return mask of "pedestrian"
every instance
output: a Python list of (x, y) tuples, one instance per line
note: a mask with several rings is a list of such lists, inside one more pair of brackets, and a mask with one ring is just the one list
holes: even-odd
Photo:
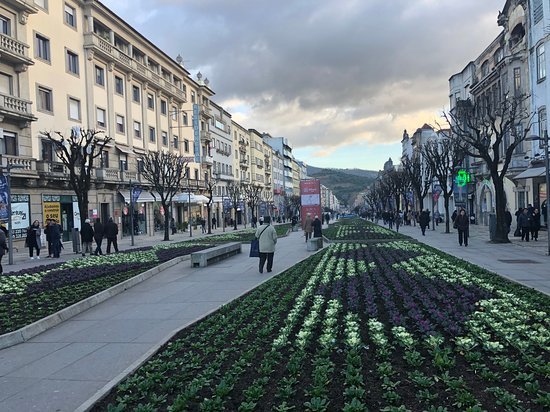
[(428, 226), (430, 217), (429, 216), (429, 211), (426, 209), (427, 210), (423, 211), (420, 213), (419, 222), (420, 228), (421, 226), (422, 235), (425, 236), (426, 227)]
[(0, 230), (0, 275), (4, 274), (3, 273), (3, 269), (2, 264), (1, 262), (4, 255), (6, 253), (9, 251), (7, 244), (7, 238), (5, 232), (2, 230)]
[(452, 214), (451, 216), (452, 224), (453, 222), (453, 226), (454, 228), (454, 223), (458, 215), (458, 213), (457, 209), (455, 209)]
[(0, 230), (3, 231), (6, 237), (7, 240), (8, 232), (8, 231), (3, 222), (0, 222)]
[(291, 218), (291, 223), (292, 229), (294, 232), (294, 229), (298, 221), (298, 219), (296, 215), (293, 215)]
[(36, 255), (36, 259), (40, 259), (41, 239), (42, 229), (40, 228), (40, 224), (38, 220), (35, 220), (32, 224), (27, 230), (26, 238), (25, 243), (29, 250), (29, 256), (31, 260), (34, 260), (35, 258), (33, 255), (34, 250), (36, 249)]
[(51, 219), (47, 219), (44, 231), (46, 237), (46, 241), (48, 249), (48, 254), (47, 258), (51, 258), (53, 255), (53, 244), (51, 240), (51, 236), (50, 232), (51, 226)]
[(92, 249), (92, 242), (94, 238), (94, 231), (90, 223), (90, 219), (86, 219), (82, 227), (80, 232), (82, 244), (82, 256), (85, 256), (88, 252), (91, 256), (93, 252)]
[(466, 214), (464, 209), (461, 209), (459, 213), (454, 222), (454, 226), (458, 231), (459, 244), (461, 247), (464, 243), (465, 248), (468, 246), (469, 226), (469, 219)]
[(314, 220), (312, 224), (313, 230), (313, 238), (322, 238), (322, 223), (318, 216), (315, 216)]
[(303, 223), (303, 229), (305, 236), (305, 241), (307, 242), (311, 237), (313, 231), (311, 215), (310, 213), (307, 213), (305, 219)]
[(434, 213), (434, 219), (437, 227), (440, 222), (441, 216), (440, 217), (440, 213), (437, 209)]
[(510, 211), (509, 208), (506, 208), (505, 213), (505, 220), (507, 227), (507, 233), (510, 233), (511, 227), (511, 226), (513, 219)]
[(264, 264), (265, 264), (267, 260), (267, 272), (272, 272), (274, 254), (275, 250), (275, 245), (277, 242), (277, 236), (275, 228), (270, 224), (270, 216), (265, 216), (263, 220), (263, 225), (257, 228), (255, 236), (259, 241), (260, 258), (259, 261), (259, 272), (263, 273)]
[(201, 218), (200, 221), (201, 229), (203, 234), (206, 233), (206, 220), (203, 218)]
[(530, 233), (532, 224), (532, 215), (529, 215), (528, 210), (528, 208), (524, 208), (522, 213), (519, 217), (518, 222), (518, 226), (520, 227), (521, 231), (521, 240), (524, 241), (529, 242)]
[(118, 225), (114, 222), (112, 217), (109, 217), (108, 222), (104, 228), (104, 235), (107, 239), (107, 246), (106, 253), (109, 254), (111, 253), (111, 244), (113, 245), (115, 253), (119, 252), (118, 248), (117, 239), (118, 234), (119, 230), (118, 229)]
[(389, 229), (393, 229), (394, 222), (395, 220), (395, 216), (393, 211), (389, 211), (391, 212), (388, 212), (388, 216), (387, 217), (388, 221), (388, 225)]
[(62, 245), (61, 238), (62, 232), (62, 228), (58, 223), (56, 219), (51, 219), (50, 226), (50, 236), (52, 244), (52, 250), (53, 258), (59, 258), (61, 253)]
[(176, 227), (176, 223), (174, 217), (172, 217), (171, 220), (170, 225), (172, 233), (172, 235), (176, 234), (177, 230)]
[(213, 217), (212, 218), (212, 229), (216, 229), (217, 220), (215, 216)]
[(540, 212), (537, 207), (536, 209), (535, 207), (532, 217), (531, 236), (531, 240), (539, 241), (538, 240), (538, 233), (540, 229), (541, 225), (541, 216)]
[(97, 218), (95, 222), (93, 227), (94, 233), (94, 239), (96, 244), (96, 248), (94, 252), (94, 255), (103, 255), (102, 250), (102, 243), (104, 235), (104, 226), (101, 222), (99, 218)]

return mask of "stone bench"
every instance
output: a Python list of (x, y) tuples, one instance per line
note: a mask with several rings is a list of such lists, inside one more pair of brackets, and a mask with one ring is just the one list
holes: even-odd
[(217, 261), (222, 260), (228, 257), (241, 253), (242, 247), (242, 242), (233, 242), (203, 250), (191, 253), (191, 267), (205, 267), (209, 264)]
[(307, 251), (316, 251), (322, 248), (323, 246), (323, 238), (321, 237), (317, 238), (312, 238), (308, 239), (307, 246)]

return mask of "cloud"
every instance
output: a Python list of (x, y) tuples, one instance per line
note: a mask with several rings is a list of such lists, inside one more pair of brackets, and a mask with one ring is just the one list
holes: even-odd
[[(403, 128), (415, 129), (425, 123), (432, 123), (448, 102), (448, 78), (474, 59), (499, 32), (496, 22), (497, 11), (503, 6), (503, 0), (464, 0), (458, 1), (424, 0), (307, 0), (275, 2), (268, 0), (139, 0), (132, 1), (104, 0), (106, 6), (111, 7), (139, 31), (170, 55), (182, 54), (191, 73), (200, 70), (211, 82), (216, 102), (226, 108), (241, 125), (289, 138), (295, 147), (317, 147), (316, 154), (335, 153), (335, 149), (364, 142), (374, 145), (399, 142)], [(315, 159), (303, 159), (313, 164)]]

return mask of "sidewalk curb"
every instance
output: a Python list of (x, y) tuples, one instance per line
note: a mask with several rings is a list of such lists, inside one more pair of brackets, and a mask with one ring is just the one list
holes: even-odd
[[(175, 329), (164, 337), (158, 343), (122, 372), (110, 381), (85, 402), (75, 409), (75, 412), (88, 412), (98, 402), (108, 395), (111, 390), (116, 386), (125, 378), (135, 371), (151, 358), (159, 349), (167, 343), (178, 333), (183, 330), (192, 326), (204, 318), (217, 311), (219, 307), (205, 313), (185, 326)], [(230, 301), (234, 301), (238, 299), (252, 291), (281, 273), (308, 259), (315, 254), (324, 250), (326, 248), (322, 248), (306, 256), (302, 259), (297, 261), (288, 268), (278, 272), (269, 277), (265, 277), (264, 281), (249, 289), (244, 291), (238, 296)]]
[(154, 276), (162, 271), (186, 260), (190, 260), (190, 255), (184, 255), (163, 263), (109, 288), (48, 316), (33, 323), (17, 330), (0, 336), (0, 350), (22, 343), (75, 316), (96, 305)]

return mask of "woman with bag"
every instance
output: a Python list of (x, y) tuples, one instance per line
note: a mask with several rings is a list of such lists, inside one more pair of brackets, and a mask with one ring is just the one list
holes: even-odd
[(29, 257), (33, 260), (35, 259), (33, 255), (34, 249), (36, 249), (36, 259), (40, 259), (41, 239), (42, 229), (40, 228), (40, 224), (38, 220), (35, 220), (32, 224), (27, 231), (26, 242), (25, 240), (26, 245), (29, 249)]
[(263, 267), (267, 259), (267, 272), (272, 272), (273, 261), (275, 248), (275, 244), (277, 243), (277, 236), (276, 231), (272, 225), (270, 225), (270, 216), (266, 216), (263, 221), (263, 225), (257, 228), (255, 236), (259, 241), (259, 249), (260, 253), (259, 260), (259, 272), (263, 274)]

